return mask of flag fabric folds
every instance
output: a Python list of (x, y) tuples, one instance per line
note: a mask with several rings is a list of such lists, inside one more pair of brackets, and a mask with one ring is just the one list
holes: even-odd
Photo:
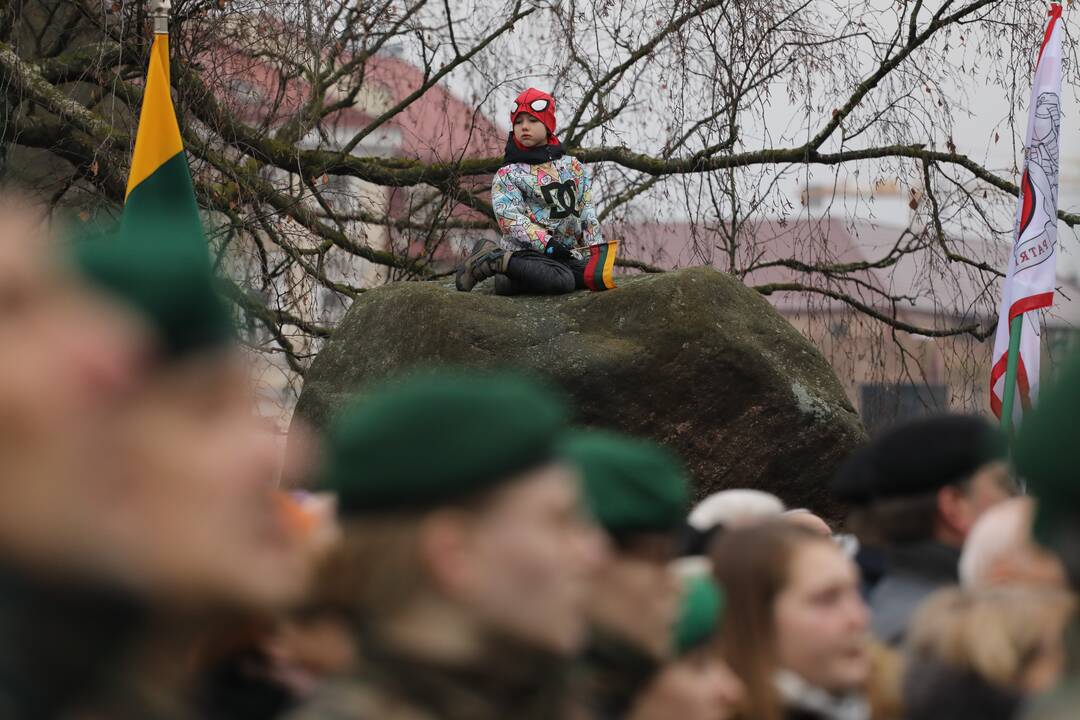
[(151, 242), (164, 223), (170, 223), (172, 237), (189, 237), (204, 245), (204, 238), (192, 181), (170, 92), (168, 34), (156, 34), (153, 42), (122, 218), (122, 232), (125, 236), (142, 238)]
[(600, 291), (612, 289), (616, 287), (612, 277), (618, 241), (611, 241), (606, 243), (590, 246), (590, 254), (584, 272), (585, 286), (592, 291)]
[[(1015, 428), (1036, 399), (1039, 380), (1041, 326), (1038, 310), (1052, 306), (1055, 286), (1057, 237), (1057, 210), (1060, 122), (1062, 7), (1054, 2), (1049, 13), (1049, 19), (1037, 61), (1029, 107), (1024, 161), (1012, 251), (1008, 262), (993, 353), (990, 383), (991, 409), (999, 419), (1010, 404), (1006, 399), (1012, 387), (1012, 415), (1002, 422)], [(1010, 340), (1016, 353), (1015, 383), (1009, 370)]]

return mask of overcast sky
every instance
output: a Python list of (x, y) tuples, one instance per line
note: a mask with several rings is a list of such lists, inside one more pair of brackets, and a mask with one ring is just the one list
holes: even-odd
[[(1010, 126), (1007, 90), (989, 85), (980, 56), (956, 43), (950, 46), (949, 63), (968, 67), (968, 73), (951, 75), (945, 90), (953, 105), (954, 141), (958, 151), (986, 165), (991, 170), (1014, 181), (1026, 124), (1026, 105), (1031, 79), (1028, 72), (1016, 72), (1017, 95), (1022, 97), (1015, 124)], [(1067, 80), (1062, 95), (1062, 124), (1060, 208), (1074, 212), (1080, 211), (1080, 88)], [(764, 127), (741, 126), (743, 148), (792, 146), (800, 127), (805, 128), (806, 120), (800, 109), (787, 105), (785, 88), (779, 86), (764, 114)], [(554, 79), (544, 75), (543, 45), (552, 28), (547, 20), (530, 18), (519, 22), (512, 34), (501, 46), (509, 64), (524, 46), (538, 61), (534, 67), (519, 64), (513, 68), (522, 78), (520, 84), (549, 88)], [(832, 211), (862, 216), (871, 212), (879, 223), (902, 226), (908, 222), (907, 197), (877, 199), (871, 208), (864, 201), (877, 172), (863, 164), (858, 177), (847, 175), (848, 184), (864, 195), (861, 202), (851, 202), (846, 211), (834, 204)], [(643, 114), (613, 128), (605, 141), (647, 151), (657, 136), (657, 124), (664, 121), (663, 111)], [(1059, 261), (1059, 275), (1075, 277), (1080, 269), (1080, 236), (1062, 224), (1058, 232), (1064, 254)], [(804, 182), (833, 184), (833, 169), (818, 168), (784, 179), (779, 186), (797, 208)], [(518, 89), (515, 84), (495, 89), (485, 105), (495, 123), (508, 129), (508, 110)], [(490, 93), (467, 68), (450, 75), (449, 86), (463, 97)], [(1080, 10), (1065, 11), (1065, 31), (1070, 38), (1080, 37)], [(1032, 0), (1029, 6), (1017, 2), (1018, 11), (1031, 12), (1034, 23), (1048, 3)], [(481, 0), (458, 0), (462, 18), (470, 16)], [(615, 15), (622, 6), (647, 0), (616, 0)], [(678, 220), (678, 208), (665, 207), (665, 216)], [(942, 150), (946, 137), (933, 139)], [(601, 46), (606, 42), (602, 36), (597, 39)], [(1038, 47), (1031, 47), (1032, 59)], [(993, 46), (979, 52), (993, 52)], [(912, 143), (926, 140), (912, 137)], [(878, 5), (888, 0), (872, 0)], [(928, 2), (930, 8), (940, 3)], [(500, 52), (498, 42), (493, 49)]]

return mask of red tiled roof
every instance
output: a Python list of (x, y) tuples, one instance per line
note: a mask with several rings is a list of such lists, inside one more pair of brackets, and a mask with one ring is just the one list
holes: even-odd
[[(505, 134), (473, 104), (467, 103), (441, 84), (436, 84), (371, 133), (369, 139), (379, 146), (391, 145), (390, 154), (395, 157), (413, 159), (426, 163), (452, 162), (464, 158), (502, 155)], [(206, 59), (204, 72), (211, 87), (225, 91), (219, 102), (225, 103), (242, 121), (274, 129), (279, 127), (301, 108), (309, 96), (305, 82), (290, 79), (284, 86), (276, 69), (251, 53), (240, 50), (223, 50)], [(344, 143), (381, 113), (403, 101), (425, 82), (424, 71), (399, 58), (384, 54), (374, 56), (366, 62), (363, 101), (328, 116), (326, 124)], [(389, 191), (390, 214), (398, 218), (408, 212), (408, 193)], [(491, 177), (462, 178), (462, 186), (484, 196), (490, 188)], [(464, 205), (454, 204), (448, 216), (457, 220), (483, 220), (484, 216)]]
[[(505, 140), (503, 131), (479, 111), (476, 104), (467, 103), (440, 84), (436, 84), (371, 134), (373, 139), (387, 141), (397, 136), (396, 156), (417, 159), (427, 163), (452, 161), (465, 157), (481, 157), (501, 154)], [(237, 50), (216, 52), (204, 61), (204, 74), (213, 88), (227, 91), (227, 97), (220, 99), (231, 105), (243, 120), (250, 123), (265, 123), (272, 128), (281, 124), (307, 101), (309, 92), (305, 82), (293, 79), (283, 86), (275, 68), (249, 53)], [(388, 55), (375, 55), (365, 64), (364, 97), (378, 102), (378, 107), (365, 109), (361, 104), (341, 110), (326, 120), (338, 130), (341, 137), (347, 138), (370, 123), (374, 117), (405, 99), (425, 82), (423, 71), (404, 60)], [(275, 117), (266, 117), (272, 109)]]
[[(468, 104), (438, 83), (391, 120), (389, 124), (401, 131), (400, 155), (426, 162), (450, 162), (463, 157), (482, 157), (502, 154), (505, 137), (503, 131), (480, 112), (476, 104)], [(420, 69), (398, 58), (387, 56), (376, 56), (368, 63), (367, 80), (385, 89), (394, 102), (400, 102), (424, 83), (424, 77)]]

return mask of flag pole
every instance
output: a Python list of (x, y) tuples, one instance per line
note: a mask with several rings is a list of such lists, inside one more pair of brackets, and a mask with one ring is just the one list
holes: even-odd
[(155, 35), (168, 34), (168, 14), (171, 7), (171, 0), (149, 0), (150, 13), (153, 18)]
[[(1036, 399), (1039, 382), (1040, 340), (1038, 333), (1023, 334), (1023, 314), (1052, 306), (1055, 290), (1057, 227), (1056, 211), (1059, 167), (1061, 71), (1061, 32), (1062, 5), (1052, 1), (1032, 80), (1022, 173), (1012, 248), (1005, 280), (992, 358), (990, 378), (991, 407), (998, 414), (1003, 431), (1010, 436), (1016, 430), (1017, 394), (1024, 409)], [(997, 393), (998, 382), (1002, 384), (1002, 394)]]
[(1006, 436), (1011, 436), (1013, 428), (1013, 415), (1020, 350), (1020, 342), (1022, 330), (1023, 314), (1018, 314), (1010, 323), (1010, 328), (1007, 366), (1002, 400), (1001, 427)]

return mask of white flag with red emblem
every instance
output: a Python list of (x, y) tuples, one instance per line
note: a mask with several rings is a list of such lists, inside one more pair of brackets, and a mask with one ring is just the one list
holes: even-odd
[(1013, 393), (1011, 425), (1017, 427), (1023, 415), (1035, 402), (1039, 382), (1041, 317), (1037, 310), (1052, 306), (1055, 286), (1057, 238), (1057, 207), (1059, 164), (1061, 69), (1061, 4), (1053, 3), (1050, 10), (1048, 23), (1037, 61), (1029, 107), (1024, 161), (1013, 246), (1005, 278), (995, 341), (990, 382), (991, 408), (1000, 420), (1006, 401), (1011, 330), (1014, 349), (1018, 352)]

